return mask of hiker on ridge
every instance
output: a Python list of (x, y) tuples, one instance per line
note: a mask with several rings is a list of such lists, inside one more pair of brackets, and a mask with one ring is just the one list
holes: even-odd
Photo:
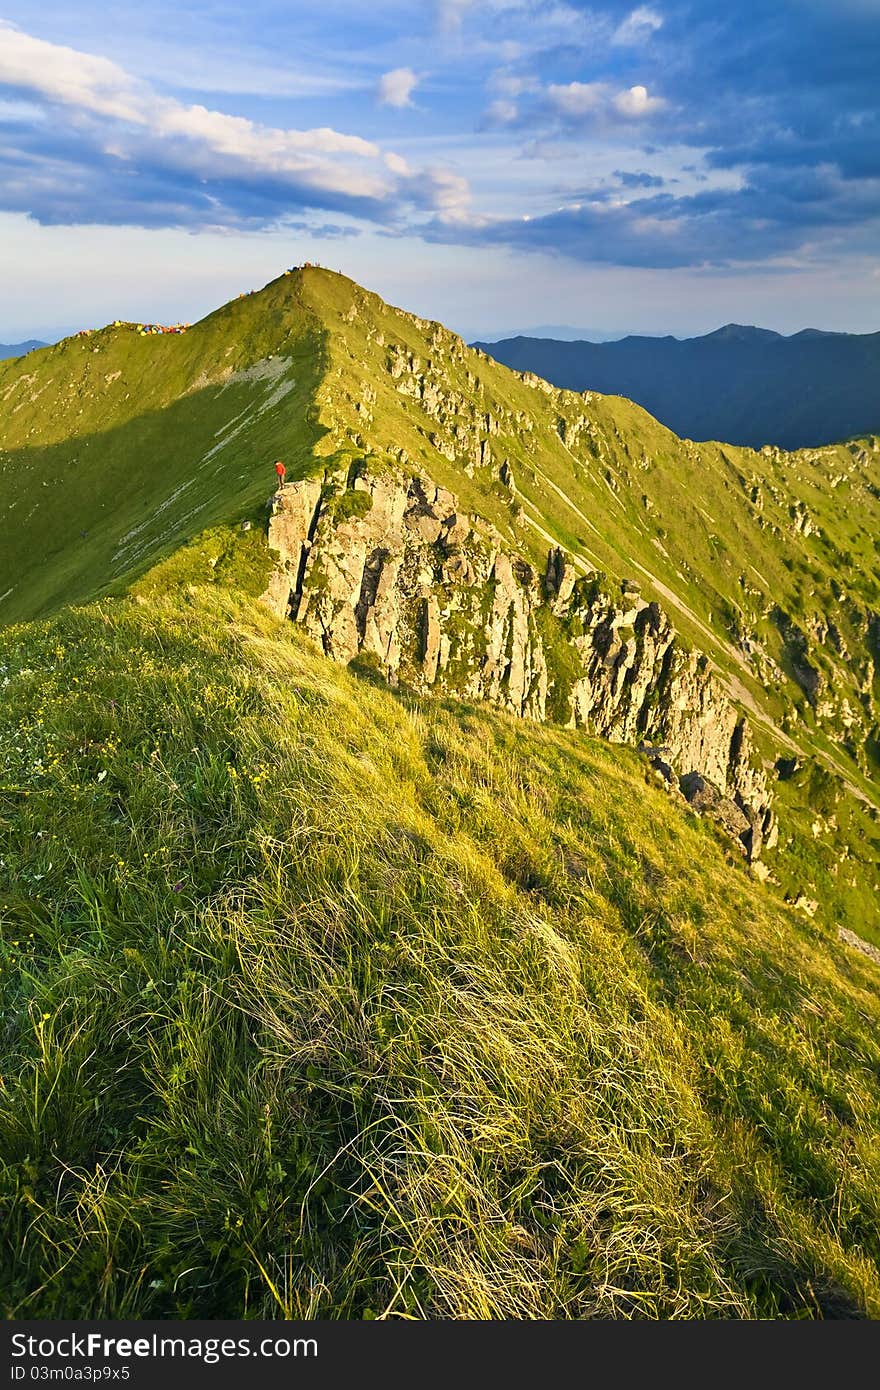
[(284, 484), (286, 469), (284, 463), (279, 460), (275, 462), (275, 469), (278, 479), (278, 484), (279, 490)]

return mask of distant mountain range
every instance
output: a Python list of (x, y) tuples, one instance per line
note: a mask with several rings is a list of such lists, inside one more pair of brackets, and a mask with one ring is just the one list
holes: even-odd
[[(586, 328), (560, 324), (532, 324), (525, 327), (507, 328), (502, 335), (505, 340), (518, 337), (535, 338), (551, 338), (568, 342), (588, 340), (596, 342), (615, 341), (626, 335), (623, 331), (608, 333), (597, 332)], [(471, 333), (468, 337), (468, 341), (482, 341), (489, 336), (481, 333)], [(500, 337), (492, 341), (501, 341)]]
[(730, 324), (708, 335), (682, 340), (671, 337), (630, 336), (614, 342), (564, 341), (555, 338), (521, 337), (472, 344), (513, 369), (533, 372), (560, 387), (626, 396), (640, 404), (678, 434), (696, 440), (718, 439), (756, 448), (768, 443), (791, 449), (817, 446), (880, 429), (880, 333), (858, 335), (809, 329), (788, 337), (766, 329)]
[(21, 356), (32, 350), (46, 346), (46, 344), (38, 340), (30, 340), (16, 344), (0, 344), (0, 360), (4, 360)]

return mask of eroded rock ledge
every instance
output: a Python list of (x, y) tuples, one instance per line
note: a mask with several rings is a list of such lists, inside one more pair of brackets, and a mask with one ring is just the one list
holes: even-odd
[(362, 468), (351, 476), (289, 483), (273, 497), (268, 536), (279, 560), (263, 599), (277, 615), (300, 623), (335, 661), (348, 662), (358, 655), (373, 659), (389, 681), (490, 702), (518, 716), (582, 727), (612, 741), (657, 746), (682, 780), (699, 773), (739, 810), (731, 826), (752, 861), (777, 834), (765, 774), (755, 765), (749, 728), (714, 676), (708, 658), (685, 647), (660, 605), (645, 602), (632, 586), (603, 587), (598, 578), (580, 576), (563, 550), (551, 549), (543, 575), (507, 547), (492, 525), (460, 511), (456, 497), (424, 477), (391, 468), (371, 473)]

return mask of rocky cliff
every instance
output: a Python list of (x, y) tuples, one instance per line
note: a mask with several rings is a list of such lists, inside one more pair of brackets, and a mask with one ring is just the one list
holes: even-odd
[(508, 547), (493, 526), (477, 516), (463, 514), (454, 495), (421, 475), (389, 463), (384, 466), (354, 464), (349, 472), (285, 485), (272, 500), (268, 539), (279, 558), (264, 599), (278, 616), (300, 623), (334, 660), (372, 659), (390, 682), (487, 701), (523, 718), (559, 720), (615, 741), (645, 745), (667, 784), (719, 819), (754, 861), (777, 834), (765, 774), (755, 764), (749, 728), (716, 679), (709, 659), (685, 646), (662, 607), (643, 600), (635, 583), (612, 584), (579, 570), (562, 548), (550, 548), (543, 573)]

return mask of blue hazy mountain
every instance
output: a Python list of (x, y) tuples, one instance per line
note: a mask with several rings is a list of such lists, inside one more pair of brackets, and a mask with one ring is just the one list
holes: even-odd
[(46, 344), (37, 340), (30, 340), (16, 344), (4, 344), (0, 343), (0, 360), (21, 356), (32, 350), (46, 346)]
[(560, 387), (621, 395), (636, 401), (681, 436), (697, 440), (716, 439), (756, 447), (769, 443), (792, 449), (813, 446), (880, 430), (880, 333), (860, 335), (808, 329), (787, 337), (770, 330), (731, 323), (709, 334), (692, 338), (630, 336), (607, 343), (524, 336), (474, 344), (508, 367), (533, 372)]

